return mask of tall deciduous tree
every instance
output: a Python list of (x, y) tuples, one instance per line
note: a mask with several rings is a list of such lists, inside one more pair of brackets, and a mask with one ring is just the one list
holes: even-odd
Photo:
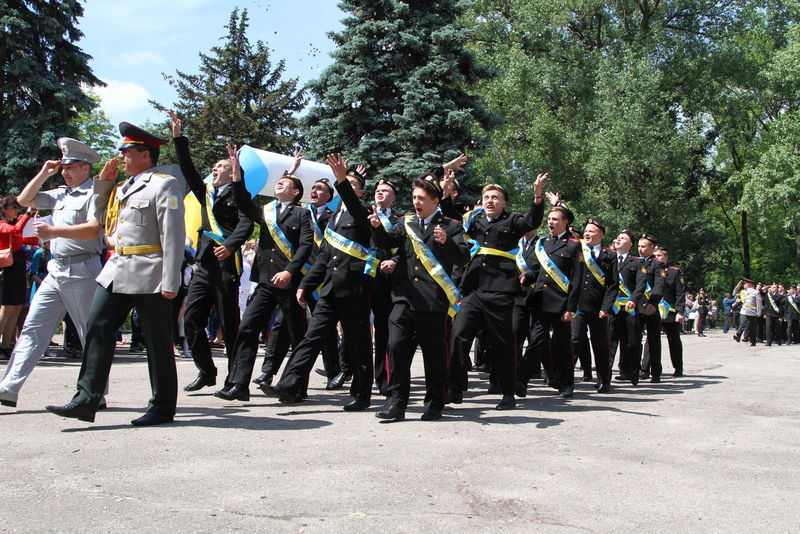
[(192, 138), (194, 159), (199, 168), (209, 167), (225, 155), (225, 143), (247, 144), (257, 148), (279, 152), (291, 152), (292, 144), (297, 135), (295, 114), (303, 109), (306, 101), (303, 90), (297, 90), (297, 78), (282, 80), (286, 62), (282, 59), (273, 67), (267, 45), (259, 39), (253, 46), (247, 37), (248, 12), (237, 8), (231, 13), (222, 45), (213, 47), (209, 54), (200, 53), (201, 64), (199, 74), (189, 74), (177, 70), (175, 75), (165, 75), (166, 80), (177, 90), (179, 100), (169, 108), (153, 102), (159, 110), (173, 109), (181, 116), (186, 133)]
[(465, 48), (470, 32), (456, 21), (464, 9), (464, 3), (456, 0), (345, 0), (338, 5), (349, 15), (343, 20), (344, 30), (330, 35), (338, 46), (332, 55), (336, 61), (310, 86), (317, 103), (302, 120), (303, 132), (309, 144), (309, 156), (320, 157), (329, 151), (342, 151), (355, 161), (367, 164), (371, 178), (389, 178), (405, 190), (413, 176), (428, 166), (438, 164), (468, 150), (476, 151), (486, 147), (486, 140), (479, 137), (482, 130), (490, 130), (497, 121), (469, 91), (474, 83), (490, 75), (490, 71), (480, 66)]
[(58, 156), (55, 140), (62, 136), (76, 136), (76, 129), (72, 121), (79, 113), (89, 111), (97, 105), (80, 87), (85, 84), (90, 86), (105, 85), (92, 72), (88, 64), (90, 57), (76, 45), (83, 35), (75, 25), (84, 12), (79, 0), (64, 0), (56, 2), (41, 0), (0, 0), (0, 25), (3, 31), (0, 48), (0, 191), (16, 193), (38, 170), (43, 160)]

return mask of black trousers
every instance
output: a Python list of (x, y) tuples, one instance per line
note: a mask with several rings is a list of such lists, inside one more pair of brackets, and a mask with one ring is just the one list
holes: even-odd
[(788, 318), (786, 320), (786, 340), (788, 345), (794, 344), (798, 342), (798, 319)]
[(373, 316), (374, 346), (374, 361), (375, 383), (379, 385), (388, 381), (387, 371), (389, 366), (387, 354), (389, 342), (389, 318), (392, 311), (391, 290), (391, 283), (389, 279), (377, 278), (373, 282), (373, 290), (371, 296), (371, 308)]
[(116, 345), (116, 332), (135, 304), (145, 340), (152, 395), (148, 405), (148, 411), (163, 416), (171, 417), (175, 414), (177, 398), (177, 375), (172, 341), (171, 302), (160, 294), (130, 294), (114, 293), (112, 288), (98, 286), (93, 299), (87, 324), (84, 356), (73, 401), (96, 410), (106, 388)]
[(475, 290), (467, 294), (462, 301), (460, 310), (454, 321), (452, 335), (451, 362), (448, 385), (453, 390), (463, 390), (465, 386), (464, 379), (467, 361), (473, 340), (480, 328), (484, 328), (488, 340), (492, 348), (493, 368), (496, 374), (498, 385), (503, 395), (513, 395), (516, 371), (515, 346), (512, 323), (513, 319), (514, 295), (510, 293), (504, 293)]
[(344, 333), (343, 339), (344, 353), (353, 375), (350, 391), (351, 396), (358, 400), (370, 401), (373, 378), (371, 342), (369, 327), (369, 296), (365, 294), (337, 298), (332, 295), (321, 297), (318, 301), (304, 338), (294, 349), (277, 386), (295, 394), (303, 391), (315, 361), (323, 346), (327, 336), (335, 335), (337, 321), (341, 322)]
[[(534, 315), (533, 334), (535, 341), (539, 346), (541, 353), (550, 363), (546, 366), (549, 377), (555, 377), (560, 390), (574, 385), (574, 363), (571, 342), (571, 323), (562, 321), (562, 313), (545, 312), (537, 310)], [(549, 334), (552, 328), (552, 338)]]
[(642, 351), (642, 332), (638, 315), (634, 315), (621, 311), (611, 319), (611, 332), (612, 344), (618, 344), (620, 353), (619, 364), (620, 374), (629, 377), (639, 373), (640, 369), (640, 362)]
[(641, 331), (646, 334), (646, 338), (649, 348), (649, 358), (650, 356), (649, 367), (651, 376), (656, 377), (660, 377), (662, 373), (661, 350), (661, 342), (660, 338), (661, 330), (661, 319), (657, 312), (651, 315), (639, 314), (639, 319), (641, 326)]
[(297, 340), (302, 333), (302, 328), (295, 317), (288, 311), (290, 298), (294, 295), (293, 289), (279, 289), (259, 283), (254, 293), (244, 312), (239, 330), (235, 339), (233, 359), (233, 366), (227, 379), (228, 383), (234, 384), (247, 388), (251, 378), (255, 364), (260, 336), (267, 324), (275, 308), (281, 307), (285, 316), (294, 319), (288, 321), (290, 337)]
[(447, 312), (425, 312), (413, 311), (407, 302), (395, 303), (389, 318), (388, 364), (389, 368), (389, 402), (405, 409), (408, 403), (410, 392), (411, 375), (410, 371), (414, 353), (418, 343), (422, 351), (424, 366), (426, 391), (424, 402), (426, 407), (437, 410), (442, 410), (444, 406), (447, 380), (448, 349), (447, 344)]
[(766, 341), (769, 346), (774, 342), (780, 345), (782, 343), (781, 328), (781, 323), (779, 317), (775, 317), (768, 315), (765, 318)]
[[(591, 356), (589, 352), (589, 343), (594, 356), (594, 361), (598, 379), (603, 383), (609, 384), (611, 380), (611, 369), (609, 353), (609, 318), (600, 318), (597, 313), (590, 315), (581, 313), (573, 318), (571, 323), (572, 343), (574, 349), (580, 359), (582, 354), (581, 366), (585, 376), (591, 376)], [(590, 340), (587, 336), (587, 327), (590, 334)]]
[(212, 306), (216, 306), (218, 320), (223, 336), (228, 363), (227, 375), (230, 375), (233, 363), (234, 348), (240, 321), (240, 312), (238, 303), (239, 277), (221, 269), (218, 265), (200, 263), (191, 280), (185, 300), (184, 327), (188, 345), (195, 364), (201, 374), (211, 377), (216, 377), (217, 369), (213, 361), (206, 330)]
[[(671, 362), (675, 371), (683, 373), (683, 348), (680, 333), (682, 325), (672, 320), (661, 322), (661, 326), (667, 338)], [(642, 364), (642, 370), (652, 374), (650, 364), (650, 351), (649, 342), (646, 342), (643, 349)]]

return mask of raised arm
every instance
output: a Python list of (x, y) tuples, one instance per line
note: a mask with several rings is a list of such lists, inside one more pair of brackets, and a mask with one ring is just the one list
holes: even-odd
[(194, 165), (190, 155), (188, 138), (182, 135), (181, 119), (172, 111), (168, 111), (172, 123), (173, 141), (175, 148), (179, 166), (188, 186), (201, 204), (205, 204), (205, 194), (206, 190), (203, 178), (199, 173)]

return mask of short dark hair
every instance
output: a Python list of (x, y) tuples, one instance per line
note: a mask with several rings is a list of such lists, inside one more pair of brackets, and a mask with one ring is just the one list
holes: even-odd
[(151, 162), (153, 166), (157, 165), (160, 154), (160, 149), (146, 146), (135, 146), (134, 149), (138, 152), (148, 152), (150, 156)]
[(18, 204), (16, 195), (5, 195), (0, 202), (0, 208), (5, 209), (14, 207), (20, 210), (20, 205)]
[(444, 195), (437, 179), (432, 175), (426, 175), (426, 177), (430, 177), (433, 179), (427, 179), (419, 177), (415, 178), (412, 184), (412, 188), (420, 188), (426, 191), (427, 194), (432, 198), (438, 198), (440, 201)]

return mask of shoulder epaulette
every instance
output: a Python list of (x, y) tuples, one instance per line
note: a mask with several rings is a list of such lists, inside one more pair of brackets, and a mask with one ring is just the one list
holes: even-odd
[(153, 172), (152, 175), (155, 176), (166, 179), (169, 178), (173, 178), (173, 176), (168, 174), (157, 172)]
[(577, 243), (581, 243), (579, 242), (581, 241), (573, 237), (568, 237), (569, 241)]
[(679, 268), (675, 266), (668, 265), (668, 268), (671, 269), (679, 270)]

